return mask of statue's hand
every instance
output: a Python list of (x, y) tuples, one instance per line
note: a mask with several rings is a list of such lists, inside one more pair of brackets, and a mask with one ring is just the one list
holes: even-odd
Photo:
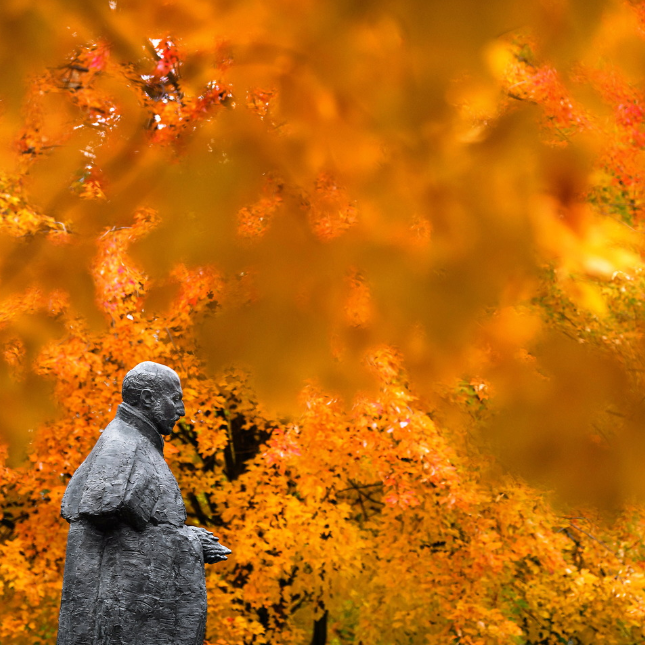
[(215, 536), (209, 531), (200, 527), (191, 527), (201, 541), (204, 557), (204, 561), (207, 563), (216, 563), (227, 559), (227, 555), (231, 553), (231, 550), (219, 543), (219, 538)]

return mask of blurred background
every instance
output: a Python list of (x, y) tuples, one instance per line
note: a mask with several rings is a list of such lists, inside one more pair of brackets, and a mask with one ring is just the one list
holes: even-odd
[(4, 0), (0, 13), (0, 403), (0, 642), (55, 643), (66, 528), (58, 513), (64, 486), (115, 412), (123, 375), (140, 360), (157, 360), (176, 369), (183, 381), (187, 410), (165, 451), (184, 493), (190, 521), (213, 529), (234, 552), (229, 562), (209, 574), (209, 645), (279, 643), (343, 644), (642, 643), (645, 602), (642, 545), (645, 445), (643, 217), (645, 205), (645, 4), (635, 0), (452, 1), (224, 0)]

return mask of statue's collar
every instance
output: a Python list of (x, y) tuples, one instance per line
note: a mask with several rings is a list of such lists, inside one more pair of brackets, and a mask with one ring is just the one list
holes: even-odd
[(116, 417), (136, 428), (153, 443), (153, 444), (163, 455), (164, 439), (155, 426), (144, 414), (129, 404), (122, 402), (118, 407)]

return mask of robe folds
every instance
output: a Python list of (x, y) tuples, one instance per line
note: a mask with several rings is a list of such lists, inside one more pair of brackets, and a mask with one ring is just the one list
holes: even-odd
[(57, 645), (203, 645), (206, 619), (206, 597), (203, 549), (197, 533), (185, 525), (186, 511), (177, 482), (163, 458), (163, 438), (152, 424), (135, 409), (121, 403), (115, 418), (103, 432), (91, 452), (70, 480), (63, 499), (61, 514), (70, 524), (67, 546)]

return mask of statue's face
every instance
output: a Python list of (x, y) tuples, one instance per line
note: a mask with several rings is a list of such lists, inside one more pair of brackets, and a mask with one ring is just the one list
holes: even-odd
[(178, 378), (173, 374), (160, 378), (160, 382), (154, 393), (152, 403), (148, 410), (148, 415), (158, 428), (160, 433), (165, 435), (170, 434), (178, 419), (184, 416), (185, 412), (182, 389)]

